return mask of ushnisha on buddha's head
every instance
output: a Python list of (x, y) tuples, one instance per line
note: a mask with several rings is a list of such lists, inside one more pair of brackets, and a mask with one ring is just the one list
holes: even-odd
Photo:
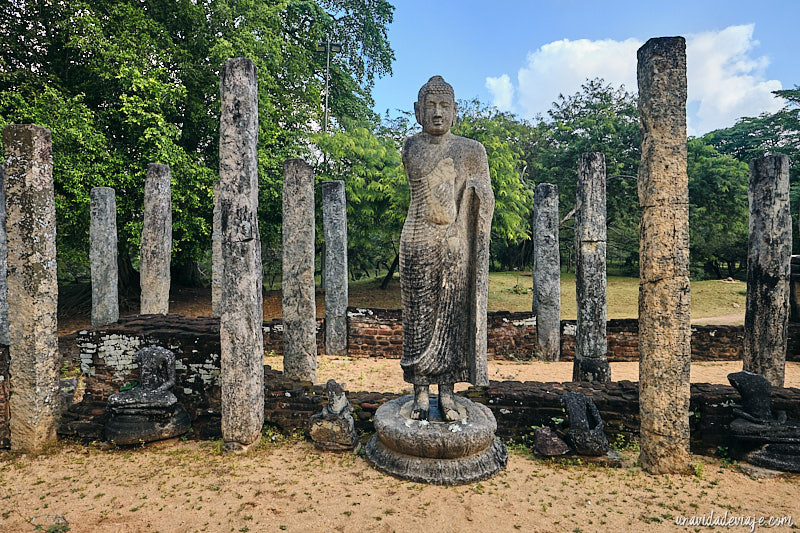
[(416, 120), (422, 127), (424, 132), (433, 135), (438, 136), (446, 134), (455, 123), (457, 112), (457, 105), (454, 98), (454, 89), (442, 77), (437, 75), (430, 78), (426, 84), (422, 86), (418, 94), (418, 100), (414, 105)]

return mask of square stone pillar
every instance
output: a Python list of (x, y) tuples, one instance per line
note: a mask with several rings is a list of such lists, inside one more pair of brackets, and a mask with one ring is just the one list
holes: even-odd
[(145, 184), (143, 229), (141, 238), (140, 275), (141, 297), (140, 314), (169, 314), (170, 269), (172, 236), (172, 223), (170, 169), (168, 165), (152, 163), (148, 165)]
[(55, 441), (60, 414), (59, 379), (59, 359), (57, 336), (57, 308), (58, 290), (57, 281), (55, 212), (51, 131), (35, 125), (9, 125), (2, 130), (5, 153), (8, 256), (8, 300), (13, 303), (9, 307), (10, 362), (10, 426), (12, 450), (27, 452), (40, 450), (46, 445)]
[(639, 111), (642, 135), (641, 160), (639, 171), (638, 192), (642, 213), (640, 232), (639, 347), (640, 353), (639, 377), (641, 428), (641, 462), (643, 469), (651, 473), (676, 473), (688, 471), (689, 462), (690, 341), (689, 226), (686, 119), (687, 82), (685, 41), (683, 37), (652, 38), (638, 50)]
[(325, 240), (325, 266), (324, 270), (325, 284), (325, 345), (327, 355), (347, 355), (347, 309), (348, 303), (347, 222), (345, 188), (345, 181), (330, 181), (322, 184), (323, 214), (323, 224)]
[(537, 359), (545, 361), (558, 361), (560, 357), (560, 342), (561, 338), (560, 323), (560, 261), (559, 238), (558, 188), (555, 184), (541, 183), (535, 187), (534, 202), (534, 250), (533, 281), (533, 297), (532, 310), (536, 313), (537, 327)]
[(115, 189), (107, 187), (95, 187), (90, 190), (90, 259), (92, 294), (91, 322), (93, 326), (101, 326), (113, 323), (119, 319), (117, 241)]

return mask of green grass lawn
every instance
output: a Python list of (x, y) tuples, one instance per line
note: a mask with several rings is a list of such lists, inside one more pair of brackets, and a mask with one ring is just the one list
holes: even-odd
[[(742, 282), (726, 282), (717, 280), (697, 281), (691, 283), (691, 297), (692, 319), (700, 319), (744, 312), (746, 283)], [(519, 272), (491, 272), (490, 276), (489, 291), (489, 310), (526, 311), (531, 310), (532, 290), (532, 277)], [(351, 282), (349, 290), (350, 305), (379, 308), (401, 308), (399, 281), (395, 277), (385, 291), (380, 289), (381, 279), (370, 279)], [(611, 276), (607, 280), (607, 298), (608, 318), (636, 318), (638, 314), (638, 278)], [(561, 295), (562, 319), (576, 319), (575, 278), (574, 274), (561, 274)]]

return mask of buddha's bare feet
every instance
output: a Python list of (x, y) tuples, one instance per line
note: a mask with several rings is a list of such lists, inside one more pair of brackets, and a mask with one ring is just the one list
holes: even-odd
[(454, 384), (450, 383), (451, 384), (439, 384), (439, 407), (443, 417), (447, 421), (457, 421), (462, 418), (457, 408), (454, 397)]
[(411, 415), (411, 419), (416, 420), (429, 420), (429, 385), (414, 385), (414, 403)]

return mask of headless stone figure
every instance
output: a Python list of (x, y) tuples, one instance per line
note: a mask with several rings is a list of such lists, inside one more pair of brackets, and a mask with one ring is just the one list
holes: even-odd
[(486, 304), (488, 292), (488, 262), (489, 240), (494, 201), (485, 149), (479, 142), (450, 134), (457, 112), (453, 89), (439, 76), (433, 76), (421, 89), (414, 105), (416, 118), (423, 128), (422, 132), (405, 140), (403, 148), (403, 162), (410, 186), (411, 200), (400, 243), (400, 269), (404, 332), (402, 365), (405, 381), (414, 384), (414, 403), (410, 418), (426, 421), (430, 415), (429, 386), (436, 383), (439, 388), (439, 409), (444, 419), (450, 422), (461, 418), (453, 396), (454, 383), (466, 381), (476, 385), (489, 384), (486, 360)]
[(173, 406), (177, 401), (176, 396), (169, 390), (175, 385), (175, 355), (169, 350), (155, 345), (138, 350), (134, 356), (140, 370), (140, 383), (134, 388), (114, 394), (109, 397), (109, 407), (116, 410), (164, 409)]

